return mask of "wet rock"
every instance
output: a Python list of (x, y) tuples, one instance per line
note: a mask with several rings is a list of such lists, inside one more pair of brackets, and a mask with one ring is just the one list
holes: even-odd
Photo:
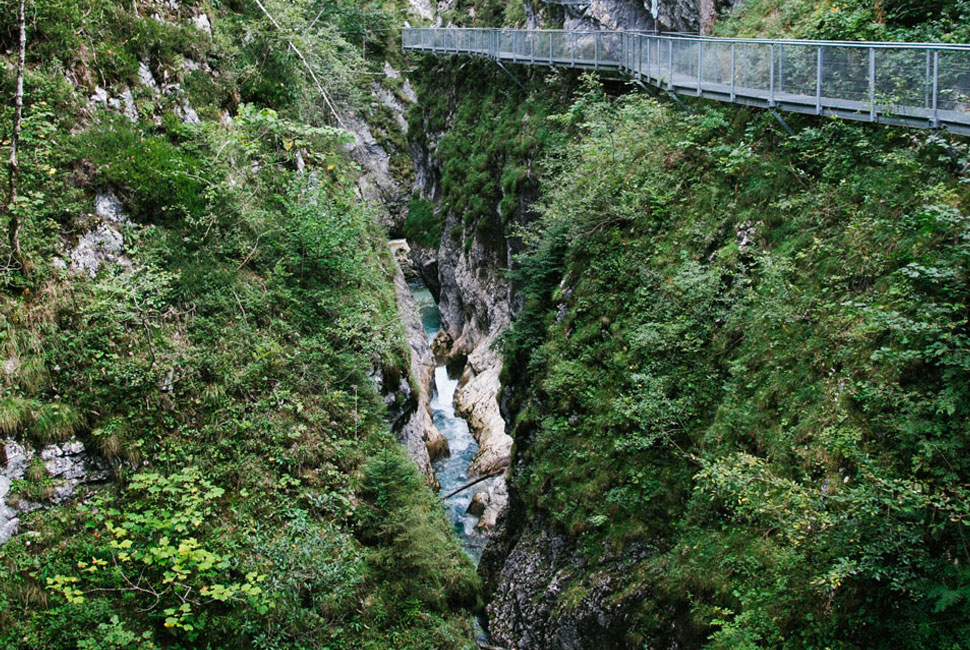
[(453, 343), (451, 336), (443, 330), (439, 330), (439, 331), (432, 342), (431, 347), (432, 352), (436, 358), (446, 359), (450, 354)]
[(485, 492), (479, 492), (474, 494), (471, 501), (466, 509), (466, 513), (479, 517), (484, 513), (487, 501)]
[(489, 533), (496, 527), (497, 519), (507, 506), (508, 502), (508, 493), (505, 475), (487, 480), (485, 489), (476, 493), (466, 511), (480, 518), (475, 528), (482, 532)]

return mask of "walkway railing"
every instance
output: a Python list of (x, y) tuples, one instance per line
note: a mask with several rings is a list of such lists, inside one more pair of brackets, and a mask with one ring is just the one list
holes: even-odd
[(672, 92), (742, 104), (880, 123), (947, 129), (970, 136), (970, 45), (735, 39), (607, 31), (596, 31), (406, 28), (403, 33), (403, 49), (444, 54), (470, 54), (488, 57), (500, 62), (616, 71)]

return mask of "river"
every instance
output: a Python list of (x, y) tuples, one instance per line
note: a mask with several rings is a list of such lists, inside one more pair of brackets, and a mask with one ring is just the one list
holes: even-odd
[[(468, 468), (478, 450), (478, 444), (470, 432), (467, 422), (455, 413), (454, 399), (459, 377), (450, 375), (442, 359), (436, 359), (435, 384), (431, 405), (435, 425), (447, 439), (451, 454), (433, 462), (433, 468), (440, 484), (442, 496), (469, 482)], [(477, 565), (486, 540), (475, 528), (478, 518), (465, 512), (476, 492), (484, 489), (484, 483), (463, 491), (445, 501), (448, 517), (468, 554)], [(421, 316), (423, 326), (430, 343), (441, 329), (440, 313), (431, 293), (421, 281), (411, 281), (410, 287)]]

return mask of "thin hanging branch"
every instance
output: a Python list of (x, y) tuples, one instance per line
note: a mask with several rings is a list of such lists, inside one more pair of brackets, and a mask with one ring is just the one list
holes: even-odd
[(26, 42), (26, 0), (19, 0), (19, 43), (16, 88), (14, 103), (15, 110), (8, 171), (9, 187), (9, 195), (8, 212), (10, 216), (9, 233), (9, 240), (13, 255), (16, 260), (20, 265), (22, 273), (26, 273), (28, 269), (22, 250), (20, 240), (20, 233), (22, 226), (22, 221), (16, 207), (18, 196), (20, 173), (18, 153), (18, 149), (22, 123)]
[(469, 482), (441, 497), (443, 501), (457, 494), (462, 491), (486, 480), (504, 473), (508, 466), (503, 466), (502, 468), (485, 475), (477, 478)]
[[(335, 106), (332, 102), (312, 68), (302, 53), (291, 40), (287, 39), (287, 43), (304, 65), (315, 84), (318, 90), (340, 126), (347, 130), (346, 126), (340, 117)], [(272, 15), (267, 10), (260, 0), (254, 0), (264, 14), (281, 33), (283, 33), (282, 27)]]

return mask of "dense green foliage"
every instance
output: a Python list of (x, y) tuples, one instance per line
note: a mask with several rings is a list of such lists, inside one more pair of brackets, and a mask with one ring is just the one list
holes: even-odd
[(522, 469), (514, 479), (529, 508), (542, 509), (587, 543), (591, 554), (620, 551), (628, 542), (649, 540), (657, 552), (622, 576), (627, 589), (644, 594), (630, 642), (670, 638), (672, 612), (688, 612), (679, 623), (681, 639), (709, 637), (712, 647), (964, 647), (970, 641), (967, 560), (970, 399), (970, 328), (968, 323), (970, 194), (960, 174), (967, 147), (932, 135), (806, 121), (787, 139), (767, 115), (706, 110), (695, 118), (673, 113), (638, 95), (612, 101), (590, 90), (558, 121), (582, 129), (582, 137), (552, 157), (544, 185), (540, 237), (518, 274), (528, 302), (508, 341), (507, 394), (518, 397), (515, 433)]
[(892, 40), (926, 42), (970, 42), (970, 2), (962, 0), (747, 0), (743, 8), (715, 27), (716, 34), (756, 38), (778, 37), (782, 38), (807, 37), (837, 40)]
[[(568, 100), (572, 76), (539, 72), (529, 80), (529, 90), (523, 90), (495, 67), (479, 61), (464, 62), (461, 66), (431, 60), (422, 62), (422, 69), (416, 74), (419, 102), (411, 108), (409, 133), (424, 146), (429, 136), (443, 132), (435, 149), (436, 158), (441, 162), (440, 200), (436, 208), (437, 218), (411, 218), (407, 235), (413, 242), (434, 244), (442, 237), (461, 238), (467, 247), (475, 236), (487, 245), (500, 245), (505, 234), (528, 217), (522, 213), (536, 194), (537, 182), (532, 163), (550, 146), (565, 136), (544, 118)], [(440, 224), (448, 212), (459, 216), (462, 227), (442, 234)]]
[[(387, 429), (384, 404), (370, 376), (377, 372), (390, 390), (406, 380), (407, 349), (395, 309), (392, 263), (371, 210), (354, 196), (355, 169), (344, 153), (345, 138), (283, 38), (251, 3), (181, 4), (178, 10), (110, 0), (38, 2), (30, 25), (23, 145), (24, 249), (33, 267), (27, 275), (10, 266), (0, 274), (0, 437), (12, 436), (38, 446), (77, 437), (113, 467), (111, 482), (70, 503), (23, 516), (20, 535), (0, 549), (0, 646), (14, 648), (455, 648), (470, 644), (468, 609), (477, 606), (477, 581), (432, 494)], [(290, 36), (299, 42), (333, 99), (353, 108), (371, 82), (358, 77), (360, 71), (382, 68), (386, 33), (368, 28), (380, 10), (341, 4), (327, 17), (311, 2), (267, 2)], [(91, 200), (106, 188), (123, 198), (130, 221), (117, 226), (125, 238), (124, 264), (106, 262), (93, 278), (58, 265), (86, 230), (100, 227)], [(97, 84), (118, 96), (128, 84), (134, 89), (137, 121), (87, 103)], [(50, 479), (37, 461), (13, 488), (12, 499), (49, 497)], [(160, 94), (137, 83), (141, 61), (159, 78), (181, 85)], [(173, 112), (189, 100), (203, 119), (201, 124), (181, 123)], [(214, 24), (211, 40), (187, 21), (204, 8)], [(14, 2), (6, 1), (1, 35), (9, 58)], [(0, 109), (0, 140), (9, 138), (12, 109)], [(12, 90), (11, 66), (3, 66), (3, 94)]]
[(408, 214), (404, 226), (404, 234), (406, 238), (426, 247), (437, 248), (440, 242), (443, 222), (441, 215), (435, 212), (434, 207), (430, 202), (419, 198), (412, 198), (409, 204)]

